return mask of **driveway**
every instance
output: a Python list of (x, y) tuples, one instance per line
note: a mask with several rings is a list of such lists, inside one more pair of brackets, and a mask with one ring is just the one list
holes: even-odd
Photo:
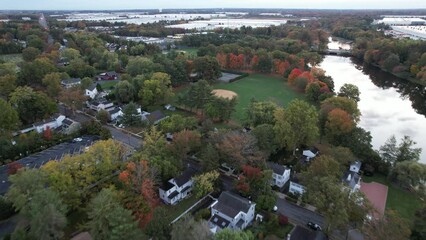
[(288, 217), (293, 222), (298, 224), (299, 225), (305, 226), (307, 222), (311, 221), (312, 222), (319, 224), (321, 227), (325, 227), (325, 222), (324, 217), (317, 213), (296, 205), (278, 197), (276, 205), (278, 208), (277, 212)]
[(140, 148), (142, 144), (142, 140), (128, 133), (125, 133), (111, 126), (105, 125), (103, 126), (110, 130), (113, 139), (114, 139), (123, 143), (124, 144), (129, 146), (133, 148), (134, 149), (138, 149)]

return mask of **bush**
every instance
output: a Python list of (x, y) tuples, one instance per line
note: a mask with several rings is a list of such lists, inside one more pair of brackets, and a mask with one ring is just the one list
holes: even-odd
[(210, 210), (206, 208), (205, 208), (203, 209), (202, 209), (196, 213), (194, 217), (196, 221), (203, 220), (201, 219), (208, 220), (210, 217)]
[(7, 200), (0, 196), (0, 220), (3, 220), (8, 218), (14, 215), (15, 214), (15, 210), (12, 203), (7, 201)]
[(279, 216), (279, 224), (282, 226), (284, 226), (288, 224), (289, 222), (289, 221), (288, 217), (281, 214)]

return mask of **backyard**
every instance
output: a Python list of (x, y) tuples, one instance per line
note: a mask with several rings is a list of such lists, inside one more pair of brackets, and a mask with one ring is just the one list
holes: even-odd
[(252, 98), (262, 101), (269, 100), (274, 102), (281, 106), (286, 106), (292, 100), (296, 98), (304, 98), (303, 95), (296, 92), (289, 87), (285, 81), (281, 78), (259, 74), (252, 74), (247, 77), (231, 83), (219, 83), (213, 86), (216, 89), (223, 89), (233, 91), (238, 94), (238, 99), (236, 109), (231, 119), (240, 123), (244, 122), (245, 114)]
[(400, 189), (392, 185), (392, 184), (385, 176), (376, 174), (376, 175), (370, 177), (366, 176), (362, 177), (364, 182), (372, 182), (374, 181), (388, 186), (388, 194), (387, 198), (386, 209), (391, 209), (397, 211), (400, 216), (405, 218), (410, 221), (412, 221), (416, 210), (420, 208), (421, 202), (417, 196), (413, 193)]

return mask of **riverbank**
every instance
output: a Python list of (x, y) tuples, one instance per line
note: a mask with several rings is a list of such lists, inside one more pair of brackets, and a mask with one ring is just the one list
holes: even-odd
[(364, 64), (366, 64), (377, 68), (398, 78), (402, 80), (410, 81), (410, 82), (424, 86), (426, 86), (426, 82), (423, 82), (417, 79), (410, 76), (403, 76), (410, 73), (406, 72), (396, 73), (394, 73), (385, 69), (384, 69), (379, 65), (371, 63), (366, 63), (363, 61), (361, 62)]

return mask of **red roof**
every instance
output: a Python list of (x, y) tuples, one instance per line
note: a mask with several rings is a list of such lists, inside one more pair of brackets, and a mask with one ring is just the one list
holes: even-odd
[(387, 200), (388, 188), (387, 186), (376, 182), (366, 183), (361, 181), (361, 185), (360, 189), (365, 195), (372, 205), (377, 211), (378, 212), (373, 213), (374, 218), (378, 219), (384, 215)]

